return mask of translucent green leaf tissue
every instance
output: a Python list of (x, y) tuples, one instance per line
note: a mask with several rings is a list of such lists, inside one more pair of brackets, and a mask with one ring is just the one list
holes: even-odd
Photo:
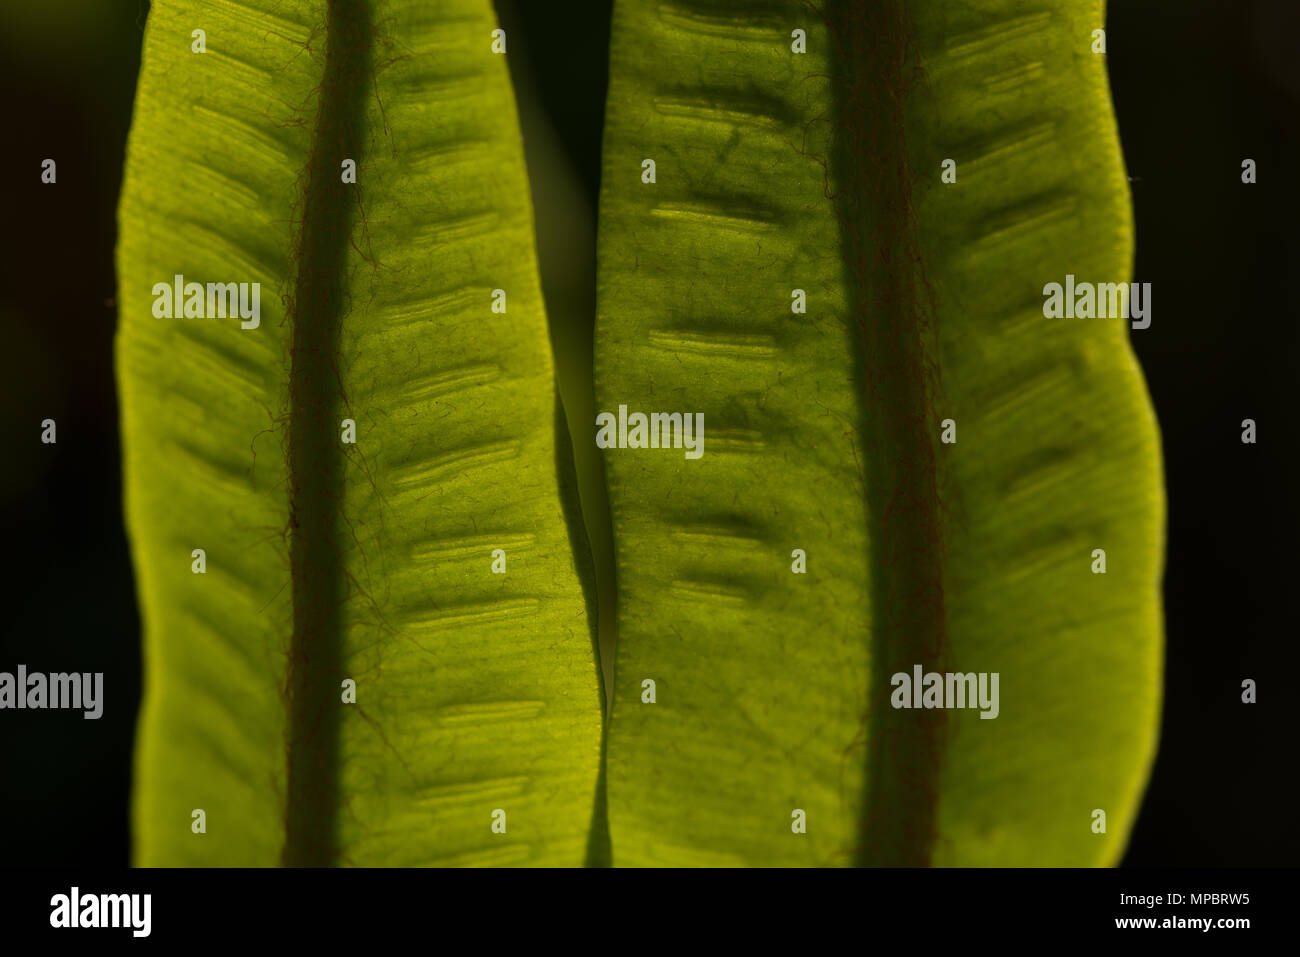
[[(1093, 51), (1104, 14), (1097, 2), (743, 2), (616, 2), (600, 210), (597, 408), (703, 413), (703, 454), (697, 461), (623, 448), (606, 452), (619, 579), (618, 655), (607, 758), (613, 862), (637, 865), (1086, 865), (1114, 863), (1123, 849), (1154, 752), (1159, 703), (1163, 499), (1155, 419), (1121, 318), (1047, 318), (1043, 289), (1052, 282), (1128, 283), (1133, 252), (1129, 200), (1102, 56)], [(997, 677), (998, 708), (927, 708), (913, 680), (935, 673), (951, 691), (946, 675)]]
[[(124, 437), (127, 509), (145, 629), (146, 693), (140, 722), (134, 824), (139, 864), (578, 865), (585, 861), (596, 798), (602, 708), (585, 574), (570, 536), (577, 518), (556, 430), (555, 382), (534, 256), (531, 208), (510, 84), (488, 0), (249, 4), (162, 0), (150, 12), (120, 213), (118, 361)], [(226, 283), (260, 284), (258, 324), (225, 314)]]
[[(1087, 0), (927, 3), (920, 0), (615, 0), (610, 50), (571, 52), (610, 58), (598, 216), (595, 340), (566, 318), (549, 337), (535, 251), (533, 201), (548, 185), (528, 180), (508, 65), (510, 45), (488, 0), (156, 0), (149, 15), (119, 215), (117, 349), (128, 525), (144, 624), (145, 692), (136, 752), (135, 859), (140, 865), (1108, 866), (1122, 855), (1154, 755), (1161, 700), (1164, 501), (1158, 426), (1129, 340), (1166, 321), (1132, 267), (1134, 224), (1106, 73), (1103, 5)], [(597, 654), (597, 618), (617, 626), (610, 715)]]

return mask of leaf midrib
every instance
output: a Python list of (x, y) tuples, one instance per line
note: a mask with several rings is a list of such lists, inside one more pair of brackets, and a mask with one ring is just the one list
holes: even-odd
[(305, 168), (298, 229), (293, 253), (294, 287), (287, 309), (291, 341), (288, 442), (290, 551), (293, 618), (285, 691), (289, 716), (286, 764), (285, 840), (281, 862), (286, 866), (329, 866), (337, 861), (339, 690), (343, 679), (342, 642), (343, 557), (339, 539), (339, 519), (344, 497), (344, 465), (338, 417), (344, 398), (338, 367), (339, 334), (347, 303), (344, 281), (358, 186), (341, 183), (341, 162), (348, 157), (359, 164), (363, 125), (371, 80), (371, 26), (367, 0), (328, 0), (325, 37), (326, 53), (315, 127)]
[[(872, 700), (880, 700), (896, 672), (943, 671), (947, 642), (943, 584), (943, 546), (936, 466), (934, 396), (937, 391), (927, 346), (931, 341), (933, 306), (919, 266), (921, 256), (912, 202), (912, 180), (903, 107), (918, 75), (906, 0), (834, 0), (828, 11), (830, 33), (837, 46), (833, 57), (838, 135), (833, 156), (839, 188), (835, 202), (840, 225), (845, 274), (860, 335), (857, 361), (867, 465), (867, 507), (872, 575)], [(883, 706), (872, 711), (864, 818), (857, 857), (859, 865), (928, 866), (936, 834), (939, 774), (946, 718), (942, 709), (897, 710)]]

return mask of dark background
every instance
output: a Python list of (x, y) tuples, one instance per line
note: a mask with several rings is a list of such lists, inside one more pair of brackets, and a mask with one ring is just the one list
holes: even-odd
[[(1169, 502), (1165, 710), (1158, 761), (1124, 862), (1129, 865), (1293, 865), (1300, 847), (1295, 818), (1297, 629), (1292, 609), (1300, 515), (1295, 393), (1300, 365), (1297, 199), (1300, 159), (1300, 7), (1292, 0), (1122, 0), (1111, 5), (1107, 33), (1111, 79), (1137, 215), (1137, 280), (1153, 283), (1153, 325), (1132, 335), (1162, 424)], [(135, 711), (140, 689), (139, 624), (124, 533), (113, 368), (115, 209), (147, 3), (143, 0), (45, 0), (0, 7), (0, 88), (8, 134), (0, 150), (0, 175), (8, 220), (0, 276), (0, 449), (0, 527), (10, 567), (4, 574), (0, 670), (103, 671), (107, 707), (100, 721), (84, 721), (79, 713), (7, 711), (0, 717), (0, 865), (125, 865), (129, 854), (128, 807)], [(579, 204), (572, 214), (590, 225), (597, 195), (609, 18), (609, 0), (584, 0), (558, 12), (554, 3), (498, 1), (516, 78), (537, 93), (520, 100), (532, 166), (543, 129), (570, 170)], [(567, 252), (588, 271), (593, 253), (588, 227)], [(39, 163), (47, 156), (58, 160), (58, 186), (39, 184)], [(1240, 682), (1248, 676), (1259, 682), (1259, 704), (1240, 704)], [(57, 445), (39, 443), (39, 422), (57, 419)], [(1258, 445), (1240, 443), (1240, 421), (1258, 421)], [(1239, 181), (1244, 157), (1258, 162), (1258, 184)]]

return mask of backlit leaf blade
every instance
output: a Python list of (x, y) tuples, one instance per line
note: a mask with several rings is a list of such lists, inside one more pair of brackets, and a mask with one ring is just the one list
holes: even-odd
[[(598, 410), (704, 413), (704, 456), (691, 462), (677, 448), (606, 451), (619, 580), (619, 642), (608, 758), (609, 813), (616, 864), (1107, 864), (1122, 852), (1154, 749), (1161, 661), (1160, 571), (1164, 519), (1157, 430), (1123, 319), (1046, 319), (1043, 288), (1050, 281), (1128, 282), (1133, 228), (1102, 56), (1092, 51), (1103, 13), (1094, 2), (942, 4), (618, 0), (615, 11), (601, 204), (596, 380)], [(999, 711), (891, 708), (892, 676), (913, 668), (1000, 675)], [(957, 444), (939, 442), (943, 419), (955, 420)], [(941, 182), (941, 163), (956, 159), (956, 183)], [(807, 553), (807, 574), (792, 573), (795, 548)], [(807, 314), (792, 312), (793, 290), (807, 293)], [(1093, 574), (1094, 549), (1106, 550), (1107, 573)], [(1106, 833), (1094, 832), (1095, 810), (1106, 812)], [(655, 183), (643, 180), (644, 160), (655, 161)]]
[[(139, 864), (581, 864), (586, 854), (599, 762), (600, 695), (589, 610), (569, 535), (577, 514), (565, 506), (568, 458), (557, 454), (555, 394), (521, 149), (504, 57), (492, 52), (493, 15), (488, 0), (258, 3), (161, 0), (150, 12), (120, 215), (118, 361), (125, 453), (127, 511), (146, 632), (146, 698), (141, 712), (134, 817)], [(155, 318), (152, 287), (179, 274), (198, 282), (261, 282), (261, 323), (253, 330), (227, 318)], [(206, 574), (191, 573), (193, 548), (206, 549)], [(191, 833), (192, 810), (206, 811), (206, 834)], [(342, 703), (341, 681), (356, 680), (356, 704)], [(356, 444), (342, 444), (344, 418), (356, 422)], [(343, 183), (342, 162), (356, 160), (356, 184)], [(205, 30), (206, 53), (192, 53), (193, 30)], [(494, 549), (505, 550), (506, 574), (493, 574)], [(495, 289), (505, 291), (505, 312), (492, 311)], [(496, 810), (505, 811), (505, 833), (492, 831)]]

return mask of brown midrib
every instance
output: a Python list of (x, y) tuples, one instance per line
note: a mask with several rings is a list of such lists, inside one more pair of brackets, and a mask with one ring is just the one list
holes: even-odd
[(288, 710), (284, 866), (329, 866), (337, 861), (338, 747), (342, 673), (341, 603), (344, 574), (338, 528), (343, 499), (343, 459), (338, 414), (343, 402), (338, 371), (339, 332), (347, 305), (343, 280), (358, 186), (341, 183), (341, 163), (346, 157), (360, 162), (363, 122), (370, 81), (371, 28), (367, 0), (328, 0), (325, 38), (326, 54), (315, 127), (303, 177), (305, 183), (293, 258), (294, 286), (288, 309), (291, 340), (288, 435), (290, 536), (293, 620), (285, 688)]
[(833, 0), (828, 16), (832, 36), (837, 125), (834, 159), (845, 273), (850, 284), (860, 336), (860, 371), (872, 579), (871, 702), (866, 798), (856, 862), (867, 865), (928, 866), (935, 837), (945, 717), (941, 709), (894, 709), (889, 706), (891, 676), (920, 664), (925, 671), (942, 670), (946, 645), (942, 567), (943, 549), (935, 449), (938, 424), (933, 408), (928, 346), (932, 311), (923, 277), (911, 199), (912, 180), (903, 110), (915, 77), (911, 30), (905, 0)]

